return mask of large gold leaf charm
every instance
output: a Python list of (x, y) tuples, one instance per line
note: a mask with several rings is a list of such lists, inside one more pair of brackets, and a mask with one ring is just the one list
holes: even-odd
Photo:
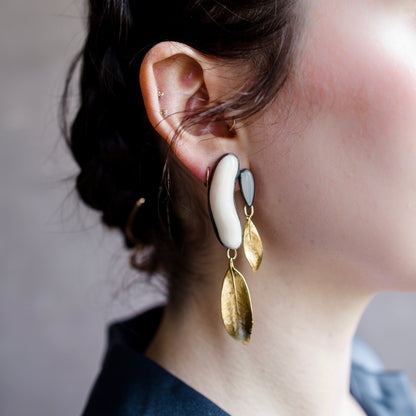
[(246, 225), (244, 231), (243, 241), (244, 251), (246, 257), (250, 265), (254, 272), (257, 271), (262, 261), (263, 255), (263, 247), (261, 239), (257, 230), (255, 226), (250, 217), (248, 217)]
[(245, 280), (242, 274), (235, 268), (230, 258), (230, 265), (224, 278), (221, 296), (221, 312), (224, 325), (227, 331), (233, 338), (246, 344), (250, 342), (253, 324), (253, 315), (250, 294)]

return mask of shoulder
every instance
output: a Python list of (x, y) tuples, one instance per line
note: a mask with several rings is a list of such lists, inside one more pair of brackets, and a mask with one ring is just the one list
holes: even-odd
[(227, 414), (206, 398), (144, 355), (143, 352), (154, 329), (144, 325), (140, 316), (130, 319), (111, 324), (108, 329), (108, 346), (100, 371), (90, 393), (82, 416), (168, 416), (191, 415), (223, 416)]
[(352, 365), (359, 366), (366, 369), (370, 371), (380, 371), (385, 369), (383, 363), (381, 359), (375, 351), (366, 343), (358, 337), (354, 337), (352, 344), (352, 348), (351, 357)]
[(353, 395), (367, 413), (371, 415), (399, 416), (416, 416), (416, 411), (414, 403), (414, 390), (407, 375), (404, 371), (394, 371), (385, 369), (384, 365), (379, 357), (373, 349), (360, 339), (355, 338), (352, 344), (351, 371), (350, 389)]

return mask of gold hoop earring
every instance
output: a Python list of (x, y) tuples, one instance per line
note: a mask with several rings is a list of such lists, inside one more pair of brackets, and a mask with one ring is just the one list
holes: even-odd
[(232, 125), (228, 128), (228, 131), (231, 132), (235, 130), (236, 124), (236, 119), (233, 119)]
[(138, 212), (140, 208), (145, 202), (145, 198), (142, 197), (137, 200), (135, 204), (128, 217), (125, 229), (125, 234), (129, 240), (136, 244), (136, 247), (134, 247), (133, 251), (129, 257), (129, 265), (141, 271), (140, 264), (137, 262), (136, 257), (143, 247), (138, 239), (134, 234), (132, 230), (134, 221), (135, 221)]
[(125, 229), (125, 233), (129, 240), (137, 244), (139, 242), (132, 231), (132, 227), (138, 211), (140, 208), (145, 202), (145, 198), (141, 197), (136, 202), (128, 217), (128, 218)]

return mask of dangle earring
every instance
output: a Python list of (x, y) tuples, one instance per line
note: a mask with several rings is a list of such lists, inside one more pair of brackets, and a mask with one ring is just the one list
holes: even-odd
[(240, 220), (237, 212), (234, 197), (236, 182), (240, 175), (239, 160), (236, 155), (229, 153), (220, 158), (213, 171), (211, 179), (209, 181), (207, 169), (208, 195), (208, 202), (210, 215), (217, 237), (222, 245), (227, 249), (227, 255), (229, 266), (224, 277), (221, 295), (221, 312), (224, 325), (227, 331), (233, 338), (246, 344), (250, 342), (253, 324), (253, 313), (249, 290), (243, 275), (234, 267), (234, 261), (237, 256), (237, 249), (242, 245), (242, 232)]
[(255, 184), (252, 172), (248, 169), (243, 169), (240, 174), (240, 185), (241, 193), (246, 205), (244, 207), (244, 212), (247, 221), (244, 229), (243, 240), (244, 253), (254, 273), (259, 269), (263, 256), (263, 245), (259, 234), (252, 220), (252, 218), (254, 211), (253, 203), (255, 191)]

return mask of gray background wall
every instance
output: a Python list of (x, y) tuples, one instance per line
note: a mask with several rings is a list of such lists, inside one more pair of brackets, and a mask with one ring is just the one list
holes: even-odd
[[(115, 318), (131, 314), (145, 307), (145, 288), (141, 284), (128, 289), (136, 274), (129, 272), (126, 253), (117, 234), (103, 229), (96, 213), (88, 211), (71, 191), (73, 182), (64, 180), (77, 172), (64, 146), (57, 129), (56, 114), (64, 73), (70, 59), (82, 42), (84, 13), (81, 0), (39, 0), (35, 2), (19, 0), (2, 0), (0, 18), (0, 312), (0, 414), (4, 416), (20, 416), (28, 414), (33, 416), (76, 415), (80, 413), (89, 389), (98, 369), (104, 347), (105, 323)], [(358, 333), (373, 345), (390, 368), (405, 368), (416, 382), (415, 334), (416, 294), (382, 294), (375, 299), (364, 316)]]

